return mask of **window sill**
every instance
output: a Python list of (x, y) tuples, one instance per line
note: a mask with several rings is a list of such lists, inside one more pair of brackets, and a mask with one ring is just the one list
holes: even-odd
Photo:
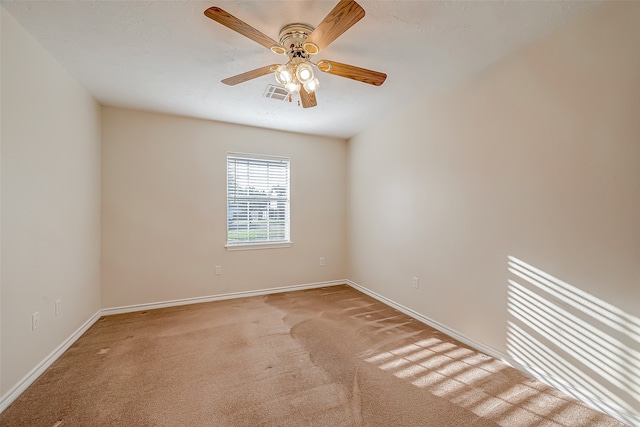
[(259, 243), (237, 244), (229, 244), (225, 245), (226, 249), (229, 251), (258, 250), (263, 249), (270, 249), (287, 248), (292, 246), (292, 241), (287, 241), (285, 242), (271, 242)]

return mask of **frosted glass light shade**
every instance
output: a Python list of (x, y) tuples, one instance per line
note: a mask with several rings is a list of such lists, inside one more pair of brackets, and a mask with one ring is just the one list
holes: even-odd
[(275, 78), (281, 85), (285, 85), (289, 83), (293, 80), (293, 72), (292, 68), (289, 64), (285, 64), (277, 67), (275, 73)]
[(310, 81), (308, 82), (303, 85), (304, 88), (307, 93), (312, 93), (316, 91), (316, 90), (319, 86), (319, 80), (315, 77)]
[(291, 94), (295, 94), (299, 93), (300, 89), (300, 84), (296, 81), (294, 80), (286, 84), (285, 85), (285, 89)]
[(314, 76), (313, 69), (309, 64), (305, 63), (301, 63), (297, 65), (296, 74), (297, 79), (299, 80), (302, 85), (313, 80)]

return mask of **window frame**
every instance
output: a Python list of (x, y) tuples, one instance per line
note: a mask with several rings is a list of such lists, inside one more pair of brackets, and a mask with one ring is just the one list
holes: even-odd
[[(291, 161), (290, 157), (249, 153), (235, 152), (227, 152), (225, 159), (226, 185), (225, 189), (226, 193), (226, 212), (225, 216), (226, 240), (225, 247), (230, 251), (292, 247), (291, 232)], [(281, 240), (260, 240), (256, 239), (250, 240), (229, 242), (231, 217), (229, 215), (232, 209), (230, 198), (230, 164), (231, 159), (245, 160), (249, 162), (253, 161), (257, 163), (262, 162), (286, 162), (286, 193), (284, 219), (284, 238)], [(256, 196), (254, 200), (268, 203), (269, 198)], [(252, 196), (247, 195), (243, 197), (249, 202), (252, 200)], [(267, 208), (267, 222), (271, 221), (269, 214), (269, 208)], [(249, 208), (247, 208), (247, 217), (250, 217)], [(247, 183), (247, 187), (252, 186)], [(276, 199), (279, 201), (283, 199)]]

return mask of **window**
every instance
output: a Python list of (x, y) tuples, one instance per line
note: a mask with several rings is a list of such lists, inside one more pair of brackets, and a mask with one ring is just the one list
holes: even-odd
[(289, 174), (290, 162), (288, 158), (237, 154), (228, 154), (227, 159), (227, 247), (258, 244), (289, 243), (290, 239)]

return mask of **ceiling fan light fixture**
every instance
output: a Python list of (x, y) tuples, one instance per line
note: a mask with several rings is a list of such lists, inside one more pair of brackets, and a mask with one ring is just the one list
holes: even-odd
[(285, 64), (277, 67), (274, 74), (277, 81), (282, 85), (286, 85), (292, 82), (293, 78), (293, 70), (290, 64)]
[(300, 83), (294, 80), (285, 84), (285, 89), (291, 94), (295, 94), (299, 93), (300, 89)]
[(315, 92), (318, 88), (320, 85), (319, 81), (315, 76), (312, 80), (304, 84), (303, 87), (306, 92), (310, 94)]
[(314, 75), (312, 67), (307, 63), (299, 63), (296, 68), (296, 76), (300, 83), (304, 85), (314, 79)]

